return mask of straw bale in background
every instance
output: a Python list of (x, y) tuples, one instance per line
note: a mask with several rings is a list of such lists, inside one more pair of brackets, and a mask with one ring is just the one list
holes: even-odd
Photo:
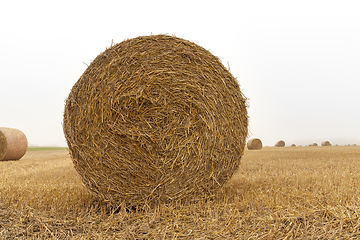
[(256, 138), (254, 138), (250, 139), (247, 143), (247, 148), (250, 150), (260, 150), (262, 147), (262, 143), (260, 139)]
[(11, 128), (0, 127), (0, 161), (11, 160), (18, 160), (22, 158), (25, 154), (27, 150), (28, 146), (28, 142), (26, 137), (24, 133), (21, 131), (17, 129)]
[(275, 147), (285, 147), (285, 142), (282, 140), (278, 140), (280, 141), (276, 142)]
[(323, 141), (321, 144), (321, 146), (332, 146), (330, 142), (328, 141)]

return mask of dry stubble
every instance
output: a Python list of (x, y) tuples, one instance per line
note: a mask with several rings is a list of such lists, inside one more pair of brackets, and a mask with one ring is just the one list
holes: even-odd
[(92, 239), (116, 237), (122, 239), (267, 239), (309, 239), (355, 239), (360, 237), (360, 190), (356, 187), (360, 185), (360, 147), (298, 148), (282, 148), (266, 147), (259, 151), (245, 151), (242, 165), (229, 184), (223, 189), (223, 193), (206, 202), (201, 202), (185, 205), (173, 203), (145, 211), (129, 211), (123, 208), (116, 212), (109, 208), (100, 200), (93, 198), (82, 185), (66, 151), (28, 152), (21, 161), (0, 162), (0, 239), (15, 238), (23, 239), (34, 238), (61, 238)]

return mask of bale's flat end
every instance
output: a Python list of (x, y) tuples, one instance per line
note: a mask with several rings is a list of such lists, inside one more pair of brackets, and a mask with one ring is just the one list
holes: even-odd
[(227, 181), (238, 167), (245, 147), (248, 130), (248, 119), (245, 99), (236, 80), (222, 64), (219, 59), (203, 48), (187, 40), (167, 35), (152, 35), (126, 40), (109, 48), (96, 57), (73, 87), (66, 102), (63, 127), (65, 135), (74, 164), (84, 183), (88, 188), (110, 202), (124, 202), (132, 204), (148, 204), (152, 202), (201, 197), (210, 195)]

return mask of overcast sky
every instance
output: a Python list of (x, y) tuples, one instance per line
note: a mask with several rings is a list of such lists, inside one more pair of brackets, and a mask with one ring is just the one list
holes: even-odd
[(29, 1), (2, 1), (0, 8), (0, 127), (11, 127), (21, 129), (26, 135), (31, 146), (66, 146), (62, 125), (64, 102), (72, 87), (93, 59), (112, 44), (141, 35), (169, 34), (192, 41), (219, 57), (237, 79), (245, 96), (249, 99), (250, 137), (259, 137), (265, 145), (271, 146), (281, 139), (288, 145), (292, 143), (301, 145), (328, 140), (333, 144), (360, 144), (360, 1), (303, 0), (299, 1), (278, 0), (244, 1), (108, 1), (45, 1), (33, 0)]

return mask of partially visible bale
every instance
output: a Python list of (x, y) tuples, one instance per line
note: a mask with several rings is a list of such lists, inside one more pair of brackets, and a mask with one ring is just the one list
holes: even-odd
[(0, 161), (13, 160), (18, 160), (24, 156), (27, 150), (28, 146), (28, 142), (26, 137), (24, 133), (21, 131), (17, 129), (11, 128), (0, 127)]
[(356, 144), (351, 145), (354, 146), (356, 146)]
[(73, 163), (83, 182), (92, 191), (112, 205), (126, 204), (140, 207), (175, 200), (197, 199), (210, 196), (227, 182), (238, 168), (244, 151), (248, 134), (248, 120), (246, 98), (242, 95), (239, 85), (234, 76), (226, 69), (218, 58), (205, 49), (192, 42), (172, 36), (162, 35), (150, 35), (126, 40), (112, 46), (97, 56), (74, 85), (66, 102), (64, 114), (63, 129)]
[(285, 142), (282, 140), (278, 140), (280, 141), (276, 142), (275, 147), (285, 147)]
[(321, 146), (332, 146), (330, 142), (328, 141), (323, 141), (321, 144)]
[(262, 147), (262, 141), (260, 139), (256, 138), (254, 138), (250, 139), (247, 143), (247, 148), (250, 150), (260, 150)]
[(313, 143), (308, 146), (318, 146), (318, 144), (317, 143)]
[(296, 147), (296, 144), (291, 144), (291, 147)]

